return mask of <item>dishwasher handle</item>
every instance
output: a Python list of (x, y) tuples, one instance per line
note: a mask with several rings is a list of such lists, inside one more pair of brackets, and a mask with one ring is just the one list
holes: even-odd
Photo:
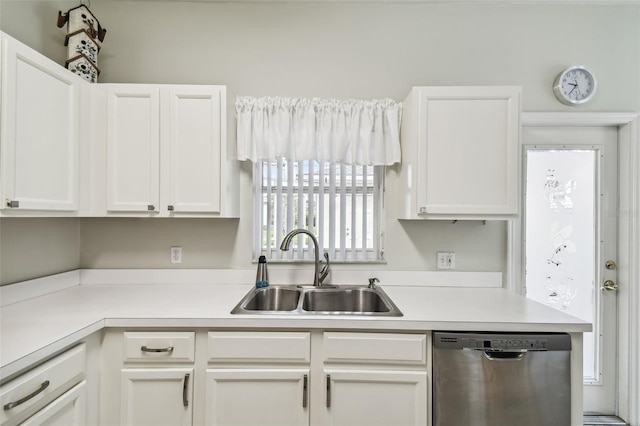
[(522, 360), (525, 356), (528, 350), (510, 351), (502, 351), (482, 350), (486, 358), (491, 361), (518, 361)]

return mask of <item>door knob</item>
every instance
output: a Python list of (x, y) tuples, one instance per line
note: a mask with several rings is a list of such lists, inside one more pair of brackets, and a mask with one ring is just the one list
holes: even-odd
[(611, 260), (607, 260), (605, 263), (605, 266), (607, 270), (615, 270), (617, 266), (615, 261)]
[(603, 289), (609, 291), (613, 291), (618, 289), (618, 286), (614, 281), (610, 280), (606, 280), (603, 284)]

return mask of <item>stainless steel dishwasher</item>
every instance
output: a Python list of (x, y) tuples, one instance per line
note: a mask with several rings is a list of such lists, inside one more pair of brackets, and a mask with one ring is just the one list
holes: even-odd
[(446, 332), (434, 332), (433, 369), (433, 426), (569, 426), (571, 422), (571, 374), (570, 367), (571, 342), (569, 334), (509, 334)]

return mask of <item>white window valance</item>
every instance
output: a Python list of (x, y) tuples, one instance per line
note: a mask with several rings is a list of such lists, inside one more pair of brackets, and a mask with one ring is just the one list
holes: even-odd
[(260, 98), (248, 97), (238, 97), (236, 102), (237, 122), (237, 151), (239, 160), (264, 161), (275, 161), (282, 158), (292, 161), (312, 160), (332, 162), (342, 164), (371, 165), (389, 165), (400, 162), (401, 156), (399, 133), (402, 105), (389, 99), (371, 101), (269, 97)]

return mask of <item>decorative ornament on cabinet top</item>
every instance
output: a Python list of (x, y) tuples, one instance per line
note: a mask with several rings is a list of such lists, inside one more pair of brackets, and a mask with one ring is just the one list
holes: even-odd
[(67, 35), (65, 38), (65, 44), (68, 48), (67, 53), (67, 59), (65, 63), (66, 68), (90, 82), (96, 83), (100, 72), (98, 65), (98, 55), (107, 30), (101, 26), (99, 22), (86, 6), (82, 4), (64, 13), (59, 11), (57, 26), (61, 29), (66, 23), (67, 27)]

